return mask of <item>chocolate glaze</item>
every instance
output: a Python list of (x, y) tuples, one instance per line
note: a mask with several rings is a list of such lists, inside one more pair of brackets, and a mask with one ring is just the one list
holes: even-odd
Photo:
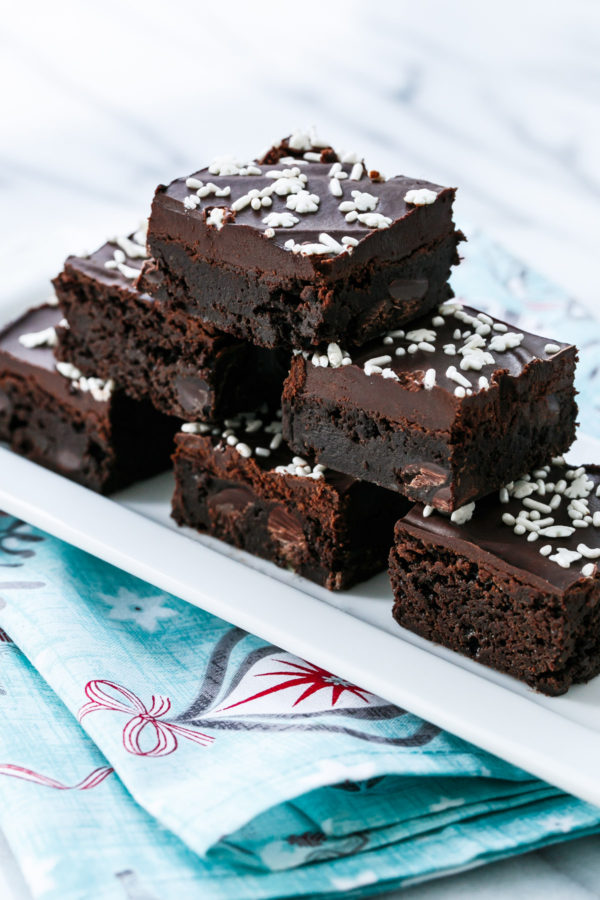
[(0, 334), (0, 377), (10, 373), (23, 378), (33, 377), (49, 394), (53, 394), (59, 400), (85, 412), (95, 411), (102, 416), (106, 415), (108, 403), (103, 401), (96, 401), (90, 393), (79, 390), (73, 386), (71, 380), (60, 374), (56, 368), (56, 361), (52, 349), (48, 347), (25, 348), (19, 341), (20, 336), (27, 333), (38, 332), (50, 327), (56, 327), (62, 317), (60, 309), (47, 305), (43, 305), (30, 310), (3, 330)]
[[(560, 546), (575, 552), (578, 544), (584, 543), (590, 548), (600, 548), (600, 529), (590, 524), (587, 528), (577, 528), (571, 537), (553, 538), (541, 537), (533, 542), (528, 542), (525, 535), (516, 535), (511, 527), (502, 522), (502, 515), (507, 512), (515, 516), (523, 508), (520, 500), (511, 499), (508, 503), (500, 503), (497, 493), (476, 502), (475, 512), (472, 518), (462, 525), (455, 524), (447, 517), (434, 512), (430, 517), (423, 517), (423, 508), (420, 504), (413, 507), (398, 524), (399, 531), (406, 530), (427, 542), (434, 541), (456, 553), (498, 568), (514, 570), (517, 576), (523, 578), (546, 590), (564, 591), (584, 579), (580, 570), (585, 564), (596, 561), (584, 558), (571, 564), (569, 568), (564, 568), (540, 553), (540, 547), (550, 543), (554, 553)], [(593, 464), (584, 466), (595, 487), (588, 498), (590, 513), (600, 510), (600, 500), (594, 491), (600, 483), (600, 466)], [(568, 498), (563, 498), (561, 505), (552, 513), (556, 525), (571, 525), (571, 520), (567, 513)], [(565, 477), (566, 467), (552, 465), (547, 482), (556, 482)]]
[[(148, 293), (137, 291), (136, 280), (125, 277), (118, 269), (106, 268), (105, 263), (114, 258), (114, 253), (117, 248), (117, 244), (106, 242), (94, 252), (87, 256), (70, 255), (65, 262), (65, 269), (82, 273), (86, 276), (108, 286), (136, 295), (151, 303), (153, 299)], [(126, 265), (141, 272), (146, 260), (139, 258), (126, 258)]]
[[(211, 175), (206, 167), (193, 173), (193, 177), (221, 188), (231, 187), (230, 197), (205, 197), (197, 209), (189, 210), (184, 207), (183, 199), (195, 195), (195, 191), (187, 188), (184, 177), (157, 188), (152, 208), (148, 236), (150, 250), (155, 239), (180, 241), (206, 260), (270, 271), (279, 278), (314, 280), (316, 276), (325, 281), (332, 281), (360, 268), (372, 260), (397, 260), (452, 232), (452, 204), (456, 190), (405, 176), (397, 176), (386, 181), (374, 181), (365, 173), (359, 181), (342, 180), (343, 197), (334, 197), (329, 189), (331, 163), (298, 161), (288, 163), (260, 164), (261, 175)], [(221, 229), (207, 225), (206, 215), (214, 207), (230, 208), (232, 203), (253, 189), (261, 190), (274, 182), (266, 173), (292, 168), (295, 164), (308, 179), (305, 189), (321, 198), (317, 212), (301, 214), (287, 208), (285, 196), (271, 195), (272, 205), (256, 211), (249, 206), (230, 215)], [(374, 212), (392, 218), (390, 228), (374, 229), (357, 222), (348, 223), (338, 207), (341, 202), (352, 200), (352, 190), (370, 193), (380, 199)], [(351, 253), (303, 256), (284, 249), (286, 241), (318, 243), (322, 231), (339, 241), (346, 235), (360, 241)], [(274, 237), (268, 239), (263, 233), (268, 226), (262, 222), (269, 212), (291, 212), (300, 221), (291, 228), (276, 227)], [(434, 204), (419, 206), (405, 203), (404, 197), (408, 190), (427, 188), (438, 194)], [(341, 167), (349, 176), (353, 165), (345, 162)]]
[[(462, 409), (479, 408), (494, 401), (499, 392), (501, 378), (518, 378), (527, 371), (539, 370), (539, 377), (543, 378), (550, 365), (549, 360), (576, 353), (574, 346), (552, 340), (561, 348), (557, 353), (549, 354), (544, 351), (549, 339), (523, 331), (524, 339), (518, 347), (502, 352), (494, 352), (495, 364), (484, 365), (481, 371), (460, 370), (461, 355), (446, 355), (442, 346), (452, 343), (460, 345), (452, 336), (459, 323), (454, 317), (446, 316), (444, 325), (436, 327), (435, 353), (422, 350), (399, 357), (394, 352), (399, 345), (405, 348), (412, 342), (408, 339), (395, 339), (393, 344), (385, 344), (381, 338), (351, 352), (353, 364), (336, 368), (313, 366), (309, 358), (305, 363), (295, 362), (305, 370), (304, 393), (331, 400), (335, 399), (388, 418), (395, 423), (404, 420), (438, 431), (449, 430)], [(363, 368), (366, 361), (391, 354), (389, 366), (400, 380), (387, 379), (378, 374), (367, 376)], [(445, 375), (449, 366), (455, 366), (473, 385), (473, 395), (460, 398), (453, 393), (458, 384)], [(432, 328), (432, 320), (439, 313), (435, 312), (414, 321), (405, 327), (407, 334), (422, 328)], [(423, 387), (424, 374), (432, 367), (436, 372), (436, 384), (430, 391)], [(491, 386), (489, 390), (478, 390), (479, 376), (486, 376)], [(475, 316), (480, 311), (464, 306), (464, 311)], [(510, 332), (515, 328), (502, 322)]]

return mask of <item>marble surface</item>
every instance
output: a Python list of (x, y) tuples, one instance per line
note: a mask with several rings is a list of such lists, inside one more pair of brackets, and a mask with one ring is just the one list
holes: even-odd
[[(195, 169), (214, 154), (232, 150), (249, 156), (298, 125), (313, 124), (336, 145), (361, 150), (371, 165), (391, 175), (399, 171), (459, 187), (458, 223), (474, 222), (528, 263), (552, 278), (590, 311), (600, 310), (595, 264), (600, 220), (600, 130), (597, 126), (600, 103), (600, 5), (586, 0), (506, 0), (500, 5), (468, 0), (422, 0), (418, 3), (346, 0), (258, 6), (240, 0), (208, 5), (185, 0), (106, 0), (100, 5), (61, 0), (51, 4), (35, 1), (11, 5), (0, 26), (0, 76), (4, 88), (0, 98), (0, 260), (3, 276), (0, 306), (4, 317), (35, 295), (45, 299), (48, 277), (58, 272), (65, 254), (96, 246), (107, 234), (124, 232), (147, 211), (155, 184)], [(479, 900), (499, 900), (513, 894), (533, 900), (600, 898), (600, 838), (589, 838), (403, 891), (403, 900), (440, 900), (464, 894)], [(0, 897), (23, 899), (27, 894), (4, 841), (0, 840)]]

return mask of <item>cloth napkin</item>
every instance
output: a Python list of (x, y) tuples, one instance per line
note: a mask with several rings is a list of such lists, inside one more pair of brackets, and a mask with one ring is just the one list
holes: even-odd
[(78, 898), (243, 900), (247, 898), (359, 896), (453, 871), (600, 829), (600, 810), (568, 796), (356, 686), (142, 582), (9, 516), (0, 517), (0, 713), (0, 822), (35, 897), (51, 900)]

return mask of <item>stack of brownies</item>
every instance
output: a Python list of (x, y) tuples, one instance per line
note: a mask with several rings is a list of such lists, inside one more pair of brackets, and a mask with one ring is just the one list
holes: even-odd
[(462, 237), (452, 221), (453, 189), (367, 169), (361, 156), (335, 150), (311, 132), (295, 132), (256, 161), (219, 156), (206, 168), (157, 189), (147, 229), (110, 240), (90, 256), (71, 256), (54, 282), (57, 300), (30, 311), (0, 334), (0, 436), (18, 452), (96, 490), (108, 492), (167, 467), (174, 447), (174, 518), (335, 590), (347, 587), (389, 565), (398, 624), (555, 694), (600, 672), (600, 468), (567, 466), (561, 456), (575, 437), (575, 347), (524, 332), (455, 300), (447, 281)]

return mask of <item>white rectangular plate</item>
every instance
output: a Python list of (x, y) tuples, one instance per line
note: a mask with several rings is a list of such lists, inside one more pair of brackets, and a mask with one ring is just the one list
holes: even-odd
[[(169, 517), (173, 480), (172, 472), (144, 482), (108, 499), (101, 497), (0, 447), (0, 508), (147, 581), (307, 659), (472, 742), (579, 797), (600, 805), (600, 677), (574, 688), (561, 698), (539, 696), (517, 681), (428, 642), (396, 626), (391, 616), (392, 596), (386, 572), (348, 591), (335, 594), (213, 539), (177, 527)], [(568, 458), (575, 463), (600, 460), (600, 442), (581, 436)]]

